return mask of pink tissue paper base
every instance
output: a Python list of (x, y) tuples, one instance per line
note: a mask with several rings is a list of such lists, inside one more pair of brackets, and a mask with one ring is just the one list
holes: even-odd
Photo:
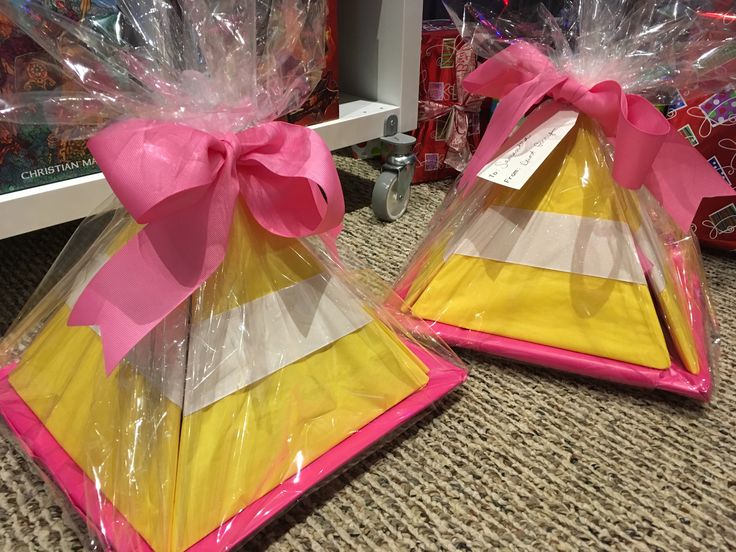
[[(467, 378), (466, 371), (412, 344), (406, 344), (429, 369), (429, 381), (425, 386), (396, 405), (341, 442), (290, 478), (228, 520), (188, 549), (196, 552), (226, 549), (248, 538), (309, 490), (415, 415), (456, 387)], [(98, 533), (104, 533), (104, 540), (115, 550), (148, 552), (152, 549), (110, 502), (97, 493), (94, 483), (64, 450), (33, 412), (10, 385), (8, 378), (16, 365), (12, 364), (0, 369), (0, 412), (26, 452), (40, 464), (67, 496), (76, 510), (89, 522)]]
[(461, 328), (437, 322), (429, 322), (430, 326), (444, 341), (453, 346), (471, 349), (510, 359), (556, 369), (580, 375), (638, 387), (664, 390), (706, 402), (710, 399), (712, 383), (709, 369), (704, 369), (698, 374), (690, 374), (676, 358), (669, 369), (663, 370), (648, 368), (624, 362), (524, 341)]

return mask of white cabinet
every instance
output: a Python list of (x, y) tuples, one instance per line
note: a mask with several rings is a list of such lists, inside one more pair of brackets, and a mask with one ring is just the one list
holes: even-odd
[[(422, 0), (338, 0), (339, 24), (338, 30), (340, 67), (340, 119), (312, 126), (333, 150), (382, 136), (388, 118), (394, 114), (397, 118), (396, 131), (403, 132), (414, 129), (417, 122), (417, 109), (422, 8)], [(112, 192), (100, 173), (0, 195), (0, 239), (87, 216), (100, 207)]]

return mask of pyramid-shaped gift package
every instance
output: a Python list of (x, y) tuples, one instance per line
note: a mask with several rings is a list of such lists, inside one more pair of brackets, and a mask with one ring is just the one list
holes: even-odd
[(186, 303), (181, 305), (151, 332), (109, 376), (105, 374), (101, 342), (95, 328), (67, 326), (71, 306), (93, 273), (136, 226), (120, 213), (84, 257), (18, 324), (7, 340), (27, 342), (0, 382), (0, 411), (19, 438), (70, 497), (77, 508), (98, 525), (113, 548), (136, 550), (179, 550), (238, 542), (357, 453), (464, 379), (463, 371), (392, 330), (355, 292), (299, 241), (266, 234), (239, 205), (225, 262)]
[[(73, 23), (36, 2), (22, 8), (2, 7), (56, 57), (86, 69), (81, 80), (88, 94), (54, 98), (54, 105), (75, 104), (84, 118), (90, 105), (112, 114), (123, 106), (148, 117), (111, 123), (88, 142), (123, 207), (84, 221), (1, 344), (0, 413), (20, 443), (81, 514), (105, 549), (166, 552), (226, 549), (247, 538), (309, 490), (463, 381), (466, 373), (452, 353), (422, 329), (427, 327), (377, 305), (344, 271), (331, 246), (344, 209), (336, 171), (324, 142), (310, 129), (269, 121), (308, 94), (324, 51), (320, 21), (324, 3), (274, 3), (266, 23), (258, 16), (259, 34), (255, 41), (255, 2), (242, 2), (230, 13), (217, 13), (222, 28), (196, 3), (183, 2), (184, 18), (156, 3), (162, 20), (153, 23), (144, 9), (137, 26), (133, 12), (119, 14), (127, 33), (111, 35), (94, 22)], [(245, 84), (233, 80), (232, 66), (238, 66)], [(18, 98), (10, 114), (22, 112), (23, 98)], [(250, 35), (254, 43), (239, 44)]]
[(689, 61), (720, 51), (693, 24), (692, 12), (658, 8), (656, 3), (642, 2), (629, 6), (584, 1), (558, 18), (539, 5), (532, 14), (517, 6), (497, 11), (474, 2), (446, 3), (463, 36), (487, 60), (463, 81), (468, 92), (500, 100), (475, 155), (430, 225), (429, 231), (395, 287), (410, 312), (429, 321), (448, 343), (561, 370), (632, 385), (666, 390), (706, 401), (711, 395), (718, 340), (697, 244), (688, 230), (702, 198), (733, 194), (733, 190), (709, 170), (708, 163), (676, 132), (648, 99), (665, 92), (675, 76), (698, 71)]
[[(410, 269), (400, 287), (413, 314), (431, 321), (447, 341), (505, 356), (626, 383), (656, 386), (671, 380), (673, 388), (687, 393), (688, 386), (695, 385), (694, 394), (704, 393), (709, 384), (703, 299), (688, 293), (686, 286), (693, 276), (679, 280), (673, 256), (644, 207), (637, 193), (621, 189), (613, 180), (596, 125), (583, 115), (521, 190), (479, 183), (479, 189), (463, 201), (481, 205), (464, 210), (444, 227), (447, 237), (425, 251), (419, 268)], [(679, 248), (694, 247), (691, 239), (677, 241)]]

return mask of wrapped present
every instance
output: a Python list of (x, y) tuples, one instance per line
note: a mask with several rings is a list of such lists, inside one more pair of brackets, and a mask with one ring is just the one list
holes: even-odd
[[(733, 43), (736, 35), (736, 12), (725, 11), (732, 3), (715, 1), (708, 9), (699, 13), (700, 33), (714, 43), (715, 48), (707, 56), (694, 60), (695, 71), (688, 72), (678, 82), (680, 87), (666, 113), (671, 124), (701, 153), (724, 180), (732, 187), (736, 187), (736, 47)], [(736, 205), (732, 198), (705, 198), (693, 222), (694, 231), (702, 244), (729, 250), (736, 250)]]
[(325, 59), (322, 77), (311, 93), (299, 108), (285, 116), (285, 120), (293, 124), (308, 125), (339, 119), (339, 69), (337, 0), (327, 0), (327, 9), (325, 29)]
[[(732, 187), (736, 187), (736, 87), (728, 87), (715, 94), (699, 94), (695, 91), (678, 91), (676, 103), (668, 110), (668, 116), (673, 127), (677, 130), (702, 154), (717, 173)], [(711, 246), (732, 250), (736, 249), (736, 206), (732, 198), (705, 198), (693, 222), (696, 234), (701, 243)]]
[[(686, 61), (680, 49), (708, 48), (706, 43), (679, 40), (693, 22), (692, 13), (643, 3), (626, 10), (592, 0), (580, 3), (580, 10), (559, 20), (540, 8), (541, 23), (534, 31), (532, 20), (505, 9), (500, 15), (466, 2), (454, 13), (467, 41), (490, 58), (464, 80), (468, 92), (500, 99), (478, 149), (455, 189), (437, 214), (426, 237), (396, 286), (412, 313), (429, 321), (449, 343), (566, 371), (632, 385), (662, 389), (706, 401), (711, 396), (717, 338), (697, 244), (688, 230), (701, 199), (734, 193), (653, 104), (632, 92), (658, 90)], [(641, 64), (642, 52), (657, 65)]]
[[(28, 118), (29, 124), (15, 124), (8, 122), (0, 122), (0, 194), (29, 188), (44, 184), (97, 172), (97, 167), (83, 140), (75, 140), (72, 133), (63, 127), (47, 125), (43, 109), (37, 108), (33, 116)], [(63, 74), (61, 67), (37, 44), (7, 18), (0, 14), (0, 92), (4, 97), (19, 93), (44, 93), (74, 87), (73, 82)], [(112, 10), (109, 6), (92, 5), (83, 15), (91, 18), (108, 16)], [(77, 20), (82, 14), (71, 10), (67, 15)], [(57, 8), (67, 10), (65, 3), (59, 2)]]
[[(254, 533), (299, 498), (464, 380), (459, 361), (415, 320), (380, 306), (342, 267), (334, 252), (334, 238), (345, 211), (340, 184), (328, 147), (312, 129), (274, 120), (306, 98), (322, 72), (324, 2), (272, 2), (268, 22), (257, 17), (256, 0), (218, 5), (217, 19), (197, 0), (183, 0), (177, 4), (137, 3), (138, 12), (120, 13), (117, 25), (129, 33), (108, 33), (97, 24), (75, 23), (39, 2), (0, 5), (0, 9), (57, 59), (74, 68), (84, 93), (45, 97), (58, 122), (90, 125), (89, 147), (117, 198), (112, 210), (83, 223), (0, 346), (0, 414), (21, 444), (87, 522), (104, 549), (136, 551), (228, 550)], [(3, 117), (21, 119), (34, 96), (7, 97)], [(89, 113), (107, 117), (107, 124), (95, 127)]]
[(467, 163), (480, 139), (480, 116), (482, 99), (467, 93), (462, 87), (462, 80), (477, 66), (477, 57), (471, 46), (464, 43), (453, 23), (448, 20), (424, 21), (421, 45), (419, 108), (418, 127), (413, 133), (417, 140), (415, 151), (417, 160), (413, 181), (415, 183), (454, 177)]

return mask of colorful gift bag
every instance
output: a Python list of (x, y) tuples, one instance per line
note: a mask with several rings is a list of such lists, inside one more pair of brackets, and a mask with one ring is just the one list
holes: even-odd
[[(611, 78), (618, 66), (622, 77), (641, 86), (660, 75), (659, 69), (643, 75), (633, 61), (646, 45), (658, 54), (667, 49), (665, 37), (652, 42), (651, 21), (663, 15), (649, 6), (616, 15), (630, 34), (615, 41), (597, 15), (594, 3), (582, 3), (581, 19), (566, 23), (578, 31), (575, 54), (563, 48), (550, 59), (530, 41), (502, 40), (488, 23), (502, 19), (469, 4), (458, 17), (465, 37), (481, 50), (509, 45), (464, 80), (469, 92), (501, 99), (482, 141), (457, 189), (434, 219), (427, 237), (396, 286), (412, 313), (429, 321), (449, 343), (576, 373), (641, 386), (662, 389), (705, 400), (710, 398), (714, 365), (714, 327), (698, 250), (687, 230), (701, 198), (731, 193), (686, 140), (670, 129), (661, 113), (643, 98), (623, 91), (621, 84), (611, 79), (595, 84), (599, 74)], [(543, 20), (556, 38), (564, 34), (550, 15)], [(609, 58), (600, 54), (599, 41), (614, 43)], [(688, 190), (691, 177), (700, 181), (697, 193)], [(665, 28), (687, 24), (676, 17)], [(513, 17), (504, 12), (504, 25)], [(620, 61), (632, 57), (632, 66)]]
[[(123, 105), (155, 117), (116, 121), (94, 134), (87, 144), (123, 207), (83, 223), (1, 345), (0, 414), (23, 446), (88, 523), (105, 549), (169, 551), (227, 549), (250, 536), (309, 490), (463, 381), (465, 373), (452, 353), (410, 321), (380, 306), (352, 282), (331, 251), (344, 209), (339, 181), (329, 151), (315, 132), (301, 126), (269, 121), (307, 93), (322, 51), (319, 1), (297, 8), (274, 1), (274, 17), (263, 31), (270, 42), (252, 68), (254, 80), (232, 81), (231, 66), (245, 67), (254, 50), (242, 44), (223, 62), (221, 53), (252, 31), (254, 2), (239, 3), (238, 10), (219, 13), (229, 24), (216, 30), (200, 4), (183, 4), (183, 17), (163, 11), (160, 19), (173, 25), (149, 36), (152, 49), (137, 59), (138, 39), (120, 44), (84, 25), (84, 43), (71, 41), (66, 21), (36, 2), (7, 14), (48, 46), (50, 54), (89, 64), (86, 101), (112, 114)], [(152, 71), (172, 67), (162, 52), (177, 52), (167, 40), (176, 35), (198, 37), (189, 61), (217, 61), (207, 70), (155, 75), (170, 80), (164, 90)], [(122, 61), (135, 73), (121, 78)], [(120, 95), (109, 94), (113, 77)], [(200, 91), (208, 86), (218, 103)]]
[[(702, 154), (717, 173), (732, 187), (736, 186), (736, 85), (729, 85), (714, 94), (683, 90), (678, 92), (677, 100), (668, 111), (668, 117), (673, 127), (677, 130)], [(707, 245), (731, 250), (736, 248), (736, 207), (730, 198), (713, 198), (704, 200), (694, 221), (696, 234), (701, 242)]]

